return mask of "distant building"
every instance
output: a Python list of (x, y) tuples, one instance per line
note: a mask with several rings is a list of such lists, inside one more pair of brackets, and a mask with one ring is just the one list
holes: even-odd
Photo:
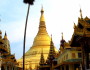
[(63, 38), (63, 37), (62, 35), (61, 45), (60, 46), (59, 53), (57, 59), (57, 66), (56, 64), (53, 68), (57, 70), (80, 70), (81, 64), (81, 57), (82, 59), (81, 54), (82, 56), (81, 52), (81, 48), (74, 47), (72, 48), (71, 49), (70, 42), (66, 42)]
[(18, 63), (17, 63), (15, 58), (15, 54), (11, 54), (10, 45), (9, 40), (8, 40), (6, 32), (5, 33), (4, 38), (2, 38), (2, 32), (0, 30), (0, 70), (18, 70), (19, 68), (18, 67)]

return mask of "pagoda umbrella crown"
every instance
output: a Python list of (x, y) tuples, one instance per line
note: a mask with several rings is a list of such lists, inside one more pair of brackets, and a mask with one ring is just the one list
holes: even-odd
[(23, 2), (27, 4), (27, 3), (31, 5), (33, 5), (34, 0), (23, 0)]

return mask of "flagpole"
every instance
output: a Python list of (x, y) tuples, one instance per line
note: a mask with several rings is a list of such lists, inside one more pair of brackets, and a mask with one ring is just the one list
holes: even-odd
[(23, 46), (23, 70), (25, 70), (25, 48), (26, 38), (26, 34), (27, 26), (28, 18), (29, 14), (30, 4), (28, 4), (28, 8), (27, 13), (25, 25), (24, 37)]
[(33, 5), (34, 0), (23, 0), (24, 3), (28, 4), (28, 8), (27, 13), (25, 25), (24, 37), (23, 46), (23, 70), (25, 70), (25, 50), (26, 38), (26, 32), (28, 19), (29, 13), (30, 5)]

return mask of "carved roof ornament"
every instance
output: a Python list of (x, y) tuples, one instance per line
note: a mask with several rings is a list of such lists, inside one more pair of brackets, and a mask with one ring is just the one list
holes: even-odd
[(86, 16), (85, 19), (86, 20), (90, 19)]
[(63, 32), (61, 33), (62, 35), (62, 41), (63, 39)]
[(60, 43), (61, 43), (60, 47), (61, 45), (64, 49), (64, 43), (66, 42), (63, 38), (63, 31), (62, 34), (62, 39)]
[(76, 24), (74, 22), (74, 30), (76, 28)]
[(80, 18), (82, 19), (83, 18), (82, 13), (81, 7), (80, 9)]
[(4, 39), (7, 40), (8, 40), (6, 30), (5, 32)]

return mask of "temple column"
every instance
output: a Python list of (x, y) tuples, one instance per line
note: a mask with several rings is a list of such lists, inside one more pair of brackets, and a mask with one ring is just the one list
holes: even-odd
[(13, 65), (12, 68), (11, 70), (13, 70)]
[(10, 69), (11, 70), (12, 70), (12, 65), (11, 63), (9, 67)]
[(63, 70), (63, 66), (61, 66), (61, 70)]
[[(15, 70), (17, 70), (17, 67), (15, 65)], [(28, 69), (27, 68), (27, 70), (28, 70)]]
[(2, 66), (2, 60), (0, 60), (0, 70), (1, 70)]
[(7, 64), (5, 67), (5, 70), (7, 70)]
[(7, 70), (7, 66), (6, 64), (5, 70)]
[(90, 44), (90, 40), (86, 38), (87, 39), (83, 38), (85, 39), (79, 44), (81, 44), (82, 52), (82, 70), (90, 69), (89, 68), (89, 53), (90, 49), (89, 48)]
[(89, 69), (89, 54), (86, 50), (85, 56), (86, 56), (85, 60), (86, 58), (86, 69)]
[(84, 43), (83, 42), (79, 43), (81, 44), (82, 51), (81, 49), (82, 53), (82, 70), (85, 70), (85, 61), (84, 56), (85, 58), (84, 51)]
[(1, 60), (0, 62), (0, 70), (1, 70), (1, 65), (2, 67)]
[(74, 65), (72, 64), (73, 65), (69, 64), (69, 70), (74, 70)]
[(61, 66), (60, 65), (59, 70), (61, 70)]
[(90, 68), (89, 65), (89, 57), (90, 47), (89, 49), (90, 44), (89, 46), (90, 41), (86, 40), (89, 42), (86, 42), (85, 48), (86, 46), (85, 50), (85, 54), (86, 64), (86, 69), (89, 69)]
[(62, 66), (64, 67), (64, 70), (66, 70), (66, 65)]
[(80, 63), (80, 70), (82, 70), (82, 63)]
[(62, 66), (62, 70), (64, 70), (64, 66)]
[(15, 70), (16, 70), (15, 66), (14, 69)]
[(69, 70), (69, 65), (66, 65), (66, 69), (64, 70)]

